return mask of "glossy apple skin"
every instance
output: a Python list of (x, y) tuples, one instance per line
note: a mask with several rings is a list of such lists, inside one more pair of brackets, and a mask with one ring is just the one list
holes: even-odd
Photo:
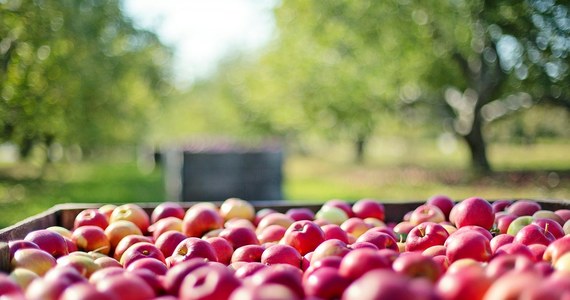
[(194, 258), (183, 262), (171, 267), (167, 272), (163, 280), (163, 285), (165, 290), (167, 294), (175, 296), (179, 296), (180, 287), (185, 277), (192, 272), (198, 268), (203, 267), (208, 265), (207, 261), (202, 258)]
[(292, 246), (302, 255), (306, 254), (313, 251), (317, 246), (325, 240), (325, 236), (323, 230), (317, 225), (314, 222), (306, 220), (300, 220), (302, 221), (297, 221), (291, 224), (285, 233), (281, 241), (281, 243)]
[(260, 232), (257, 235), (258, 239), (261, 244), (271, 242), (277, 242), (281, 240), (287, 230), (288, 229), (279, 225), (269, 225)]
[(213, 237), (204, 239), (209, 243), (210, 243), (216, 253), (217, 258), (220, 263), (227, 265), (231, 263), (232, 256), (234, 252), (234, 250), (231, 245), (226, 239), (219, 237)]
[(228, 240), (232, 246), (234, 250), (246, 245), (258, 245), (260, 244), (255, 233), (255, 231), (250, 228), (246, 227), (234, 227), (232, 228), (227, 228), (222, 230), (219, 234), (219, 236)]
[(332, 256), (336, 256), (343, 257), (351, 251), (347, 244), (339, 240), (333, 239), (329, 240), (326, 240), (319, 245), (311, 255), (310, 263), (311, 265), (320, 260), (326, 257)]
[(442, 226), (436, 223), (430, 222), (424, 222), (414, 227), (408, 234), (406, 240), (405, 251), (423, 251), (428, 248), (432, 246), (439, 245), (443, 245), (449, 236), (447, 230)]
[(131, 203), (121, 205), (115, 208), (111, 214), (109, 224), (120, 220), (124, 220), (132, 222), (140, 229), (143, 234), (146, 233), (150, 224), (150, 217), (143, 208), (138, 205)]
[(153, 223), (148, 227), (148, 231), (152, 236), (153, 240), (155, 241), (165, 232), (173, 230), (177, 231), (182, 232), (182, 220), (178, 218), (174, 217), (166, 217), (159, 220), (155, 223)]
[(31, 248), (36, 249), (40, 249), (36, 244), (30, 241), (20, 240), (10, 240), (12, 241), (8, 241), (9, 253), (9, 259), (11, 260), (13, 257), (15, 252), (20, 249)]
[(153, 210), (150, 217), (151, 224), (154, 224), (161, 219), (169, 217), (174, 217), (180, 219), (184, 218), (186, 212), (182, 206), (178, 203), (174, 202), (164, 202), (157, 205)]
[(482, 227), (485, 229), (490, 230), (494, 224), (495, 218), (491, 204), (482, 198), (476, 197), (471, 197), (456, 204), (453, 209), (453, 221), (457, 228), (470, 225), (474, 225)]
[(230, 296), (229, 300), (241, 300), (245, 299), (256, 300), (262, 300), (267, 299), (267, 295), (271, 295), (271, 300), (303, 300), (297, 294), (287, 287), (281, 284), (273, 284), (269, 283), (269, 284), (253, 286), (243, 285), (234, 291)]
[(377, 249), (384, 249), (386, 248), (398, 251), (397, 241), (390, 235), (384, 232), (372, 231), (369, 230), (360, 236), (355, 242), (369, 242), (373, 244), (379, 248)]
[(349, 239), (348, 235), (339, 225), (333, 224), (326, 224), (328, 225), (323, 225), (321, 228), (324, 234), (324, 239), (326, 240), (333, 239), (337, 239), (342, 241), (346, 243), (349, 243)]
[(62, 235), (54, 231), (49, 230), (45, 229), (41, 229), (30, 232), (26, 235), (24, 239), (26, 241), (32, 242), (40, 248), (50, 254), (56, 258), (63, 256), (68, 254), (67, 244), (65, 240)]
[(77, 228), (81, 226), (88, 225), (98, 226), (104, 230), (109, 224), (107, 217), (102, 212), (97, 209), (86, 209), (79, 212), (74, 221), (74, 228)]
[(223, 228), (224, 220), (216, 210), (210, 207), (199, 207), (193, 206), (187, 210), (185, 215), (183, 219), (182, 228), (182, 232), (186, 235), (190, 237), (201, 237), (208, 232), (217, 229)]
[(501, 212), (505, 211), (506, 210), (508, 206), (512, 204), (512, 201), (508, 200), (496, 200), (491, 203), (493, 210), (494, 213)]
[(287, 210), (285, 214), (291, 218), (296, 221), (305, 220), (314, 220), (315, 215), (313, 211), (307, 208), (301, 208), (292, 208)]
[(170, 264), (174, 265), (178, 264), (182, 262), (190, 260), (194, 258), (200, 258), (205, 259), (209, 261), (217, 262), (218, 260), (214, 249), (211, 244), (204, 240), (194, 237), (189, 237), (182, 241), (176, 248), (173, 253), (171, 257), (173, 259)]
[(443, 299), (456, 300), (478, 300), (482, 299), (492, 283), (491, 279), (487, 277), (483, 269), (475, 266), (466, 266), (458, 272), (446, 272), (440, 279), (436, 285), (436, 294)]
[(276, 212), (269, 212), (269, 213), (261, 218), (258, 223), (256, 231), (258, 233), (262, 232), (266, 227), (273, 225), (278, 225), (283, 227), (286, 229), (294, 222), (296, 221), (292, 219), (292, 218), (282, 213)]
[(499, 216), (496, 216), (495, 221), (496, 226), (500, 233), (505, 234), (506, 234), (510, 225), (514, 220), (518, 218), (516, 215), (507, 213)]
[(385, 209), (384, 205), (380, 202), (374, 199), (360, 199), (353, 204), (352, 209), (355, 216), (362, 219), (371, 218), (375, 218), (384, 222), (385, 218)]
[(508, 212), (518, 216), (531, 216), (536, 212), (540, 210), (541, 210), (541, 206), (537, 202), (528, 200), (518, 200), (514, 202), (506, 209)]
[(553, 235), (555, 239), (558, 239), (566, 235), (565, 234), (565, 233), (562, 226), (556, 221), (552, 219), (540, 218), (536, 218), (536, 216), (532, 222), (532, 223), (537, 225), (544, 229), (544, 230), (549, 232)]
[(76, 246), (78, 250), (87, 252), (91, 251), (95, 251), (102, 254), (106, 255), (110, 253), (111, 247), (110, 241), (102, 228), (94, 225), (85, 225), (77, 228), (73, 231), (71, 239)]
[(446, 241), (444, 245), (446, 248), (446, 255), (451, 263), (464, 258), (470, 258), (479, 261), (485, 262), (489, 260), (492, 254), (489, 239), (480, 233), (473, 231), (467, 231), (462, 233), (451, 235)]
[(240, 261), (247, 262), (261, 262), (261, 257), (266, 248), (260, 245), (246, 245), (239, 248), (234, 251), (231, 257), (231, 263)]
[(526, 290), (533, 289), (542, 281), (542, 277), (538, 273), (531, 271), (526, 271), (522, 272), (513, 272), (507, 273), (494, 281), (487, 291), (483, 299), (485, 300), (500, 299), (521, 299), (521, 296)]
[(342, 258), (338, 271), (340, 275), (351, 280), (355, 280), (359, 278), (367, 272), (376, 269), (391, 269), (392, 263), (388, 257), (379, 254), (377, 250), (363, 248), (354, 250), (348, 253)]
[(108, 294), (118, 299), (127, 300), (148, 300), (152, 299), (156, 296), (154, 290), (140, 277), (132, 274), (122, 273), (101, 279), (96, 285), (97, 290), (105, 294)]
[(139, 259), (132, 262), (126, 267), (128, 271), (133, 271), (137, 269), (146, 269), (150, 271), (156, 275), (165, 275), (168, 269), (165, 262), (155, 258), (149, 257), (144, 257)]
[(415, 295), (413, 291), (409, 288), (410, 282), (409, 278), (392, 271), (384, 270), (373, 270), (368, 272), (356, 280), (347, 287), (341, 299), (346, 300), (379, 299), (377, 300), (400, 299), (417, 299), (418, 295)]
[(292, 266), (288, 264), (277, 264), (275, 265), (271, 265), (256, 272), (250, 277), (248, 279), (245, 284), (256, 287), (271, 284), (280, 284), (290, 289), (298, 298), (304, 299), (305, 297), (302, 281), (302, 276), (303, 274), (300, 268)]
[(373, 227), (372, 225), (367, 223), (362, 219), (355, 217), (351, 218), (350, 218), (343, 222), (340, 226), (346, 233), (351, 235), (357, 238), (361, 235), (368, 230)]
[(514, 236), (506, 234), (500, 234), (493, 237), (490, 241), (490, 245), (492, 253), (495, 253), (497, 249), (504, 245), (511, 243), (514, 239)]
[(171, 256), (175, 249), (183, 240), (187, 238), (183, 233), (173, 230), (166, 232), (162, 234), (156, 239), (154, 243), (157, 248), (162, 252), (165, 257)]
[(322, 205), (325, 206), (329, 206), (338, 208), (343, 210), (349, 218), (355, 217), (355, 212), (354, 214), (351, 204), (343, 200), (339, 199), (332, 199), (327, 201)]
[(432, 257), (425, 256), (418, 252), (408, 252), (399, 255), (395, 260), (392, 265), (392, 269), (396, 272), (412, 278), (427, 278), (430, 282), (435, 283), (443, 273), (438, 263), (435, 262)]
[(293, 247), (289, 245), (281, 244), (278, 244), (271, 246), (264, 250), (261, 257), (261, 263), (268, 265), (281, 264), (288, 264), (295, 267), (300, 268), (301, 266), (302, 257), (300, 253)]
[(550, 262), (554, 265), (560, 257), (566, 253), (570, 252), (570, 235), (567, 235), (555, 241), (548, 245), (544, 253), (543, 258), (546, 261)]
[(514, 242), (517, 242), (526, 245), (537, 243), (542, 244), (547, 246), (554, 241), (555, 241), (555, 237), (552, 233), (547, 231), (543, 228), (535, 224), (530, 224), (525, 226), (515, 235)]
[(120, 220), (110, 223), (109, 226), (105, 229), (105, 233), (109, 239), (111, 245), (112, 251), (116, 251), (114, 250), (123, 238), (129, 235), (137, 235), (142, 236), (143, 234), (139, 227), (131, 221), (124, 220)]
[(449, 215), (451, 210), (455, 204), (455, 202), (449, 197), (445, 195), (434, 195), (427, 200), (426, 203), (427, 204), (433, 205), (437, 207), (442, 211), (444, 215), (446, 220), (449, 220)]
[(189, 273), (183, 281), (180, 287), (180, 299), (228, 299), (233, 292), (235, 290), (241, 286), (241, 282), (236, 278), (231, 271), (223, 266), (216, 263), (208, 263), (208, 266), (201, 267)]
[(145, 236), (136, 234), (131, 234), (133, 235), (128, 235), (121, 239), (114, 249), (114, 253), (113, 256), (116, 260), (120, 261), (122, 256), (126, 250), (136, 243), (143, 242), (151, 243), (152, 241), (150, 237)]
[(417, 226), (418, 225), (425, 222), (430, 222), (439, 223), (445, 221), (445, 216), (443, 212), (437, 206), (429, 204), (423, 204), (414, 209), (410, 217), (410, 223)]
[(28, 248), (24, 248), (26, 249), (21, 249), (15, 252), (11, 262), (12, 269), (18, 268), (18, 267), (27, 269), (32, 271), (41, 276), (42, 276), (52, 268), (56, 265), (56, 259), (52, 255), (45, 251), (40, 249)]
[(260, 262), (253, 262), (249, 263), (246, 263), (240, 266), (236, 269), (234, 274), (238, 279), (243, 280), (251, 276), (260, 270), (268, 267), (268, 266)]
[(164, 255), (155, 245), (149, 242), (138, 242), (129, 247), (123, 254), (120, 260), (121, 264), (126, 268), (131, 264), (140, 259), (147, 258), (152, 258), (157, 260), (165, 264), (166, 264)]
[(323, 267), (316, 270), (309, 275), (303, 286), (306, 296), (324, 299), (339, 299), (343, 294), (346, 288), (351, 283), (348, 279), (340, 275), (335, 267)]

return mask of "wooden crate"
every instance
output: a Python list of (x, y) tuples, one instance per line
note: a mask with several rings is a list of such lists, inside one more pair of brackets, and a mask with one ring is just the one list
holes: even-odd
[[(43, 229), (52, 226), (62, 226), (69, 229), (73, 227), (75, 217), (83, 210), (89, 208), (97, 208), (104, 204), (90, 204), (74, 203), (72, 204), (62, 204), (54, 206), (46, 211), (26, 219), (11, 226), (0, 230), (0, 271), (8, 272), (10, 270), (9, 251), (7, 242), (11, 240), (23, 239), (26, 234), (34, 230)], [(306, 202), (304, 205), (298, 202), (278, 201), (250, 201), (256, 209), (271, 208), (279, 212), (285, 212), (291, 208), (306, 207), (316, 212), (321, 207), (322, 203)], [(426, 201), (420, 202), (390, 203), (383, 203), (386, 210), (386, 222), (399, 222), (407, 212), (414, 209)], [(532, 200), (541, 204), (542, 208), (550, 210), (564, 209), (570, 209), (570, 200)], [(142, 207), (150, 214), (159, 203), (137, 203)], [(182, 207), (187, 208), (195, 204), (194, 202), (179, 202)], [(213, 202), (218, 205), (221, 202)]]

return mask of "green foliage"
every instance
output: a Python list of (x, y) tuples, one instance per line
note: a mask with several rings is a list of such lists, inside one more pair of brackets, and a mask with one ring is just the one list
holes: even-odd
[(24, 154), (36, 144), (51, 144), (56, 142), (66, 145), (78, 144), (87, 148), (124, 143), (131, 143), (140, 139), (146, 128), (147, 121), (155, 112), (168, 90), (168, 65), (171, 53), (153, 33), (135, 28), (130, 20), (123, 16), (119, 1), (23, 1), (9, 0), (0, 2), (0, 142), (10, 141), (20, 146)]

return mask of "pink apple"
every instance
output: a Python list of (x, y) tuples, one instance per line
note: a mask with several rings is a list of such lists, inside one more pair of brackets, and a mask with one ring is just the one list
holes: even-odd
[(380, 255), (377, 250), (363, 248), (365, 249), (360, 249), (354, 250), (348, 253), (343, 257), (338, 271), (340, 275), (351, 280), (355, 280), (359, 278), (368, 271), (376, 269), (391, 269), (392, 262), (385, 256)]
[(68, 255), (61, 257), (57, 259), (57, 268), (66, 267), (70, 267), (75, 269), (87, 278), (101, 267), (95, 263), (95, 259), (87, 253), (83, 252), (75, 252)]
[(11, 262), (12, 269), (19, 268), (24, 268), (32, 271), (41, 276), (42, 276), (49, 270), (56, 265), (56, 259), (49, 253), (45, 251), (40, 249), (29, 248), (25, 248), (19, 250), (15, 252)]
[(109, 224), (120, 220), (124, 220), (129, 221), (133, 223), (140, 229), (142, 233), (146, 233), (148, 228), (150, 224), (150, 217), (143, 208), (136, 204), (131, 203), (125, 204), (119, 206), (114, 209), (110, 217)]
[(564, 222), (568, 222), (566, 221), (570, 220), (570, 209), (559, 209), (553, 212), (556, 212), (554, 213), (561, 217)]
[(178, 296), (181, 284), (186, 276), (195, 270), (201, 267), (208, 266), (208, 263), (204, 259), (200, 257), (196, 257), (180, 263), (176, 265), (171, 267), (167, 272), (163, 280), (163, 285), (165, 290), (169, 295)]
[(185, 211), (183, 207), (179, 203), (175, 202), (164, 202), (157, 205), (153, 210), (150, 217), (151, 223), (152, 225), (161, 219), (169, 217), (174, 217), (179, 219), (183, 219), (185, 215)]
[(483, 269), (483, 268), (472, 266), (467, 266), (462, 268), (460, 272), (446, 272), (437, 283), (435, 287), (437, 295), (442, 299), (457, 300), (478, 300), (482, 299), (492, 283), (491, 279), (487, 277)]
[(105, 204), (98, 208), (98, 211), (105, 215), (108, 221), (110, 220), (110, 217), (113, 211), (117, 206), (118, 205), (110, 204)]
[(410, 217), (410, 222), (414, 225), (418, 225), (422, 223), (427, 222), (439, 223), (445, 221), (445, 216), (441, 210), (437, 206), (428, 204), (424, 204), (417, 207), (412, 213)]
[(78, 250), (87, 252), (92, 251), (107, 255), (111, 249), (110, 241), (102, 228), (94, 225), (85, 225), (77, 228), (73, 231), (71, 239), (76, 246)]
[(333, 239), (337, 239), (342, 241), (348, 244), (349, 243), (349, 239), (347, 234), (339, 225), (333, 224), (328, 224), (321, 227), (321, 228), (324, 234), (324, 239), (326, 240)]
[(301, 264), (302, 257), (298, 250), (293, 247), (289, 245), (281, 244), (277, 244), (269, 247), (263, 251), (261, 258), (261, 262), (268, 265), (279, 264), (288, 264), (300, 268)]
[(297, 221), (291, 224), (285, 233), (281, 241), (281, 243), (294, 247), (301, 255), (305, 255), (306, 253), (311, 252), (321, 243), (325, 240), (325, 236), (323, 230), (317, 225), (314, 222), (306, 220), (300, 220), (302, 221)]
[(355, 217), (355, 215), (352, 209), (351, 204), (343, 200), (339, 199), (332, 199), (327, 201), (321, 206), (329, 206), (338, 208), (344, 211), (348, 217), (349, 218)]
[(343, 222), (340, 226), (345, 232), (357, 238), (369, 229), (373, 227), (373, 226), (367, 223), (362, 219), (361, 218), (353, 217), (354, 218), (350, 218)]
[(67, 244), (65, 240), (62, 235), (53, 231), (45, 229), (36, 230), (28, 233), (23, 240), (35, 243), (39, 248), (47, 252), (56, 258), (68, 254)]
[(347, 287), (342, 297), (342, 300), (382, 299), (417, 299), (419, 295), (415, 295), (413, 291), (409, 288), (410, 284), (410, 280), (407, 276), (401, 275), (392, 271), (384, 270), (373, 270), (368, 272), (356, 280)]
[(518, 200), (513, 203), (506, 209), (508, 212), (518, 216), (531, 216), (536, 212), (540, 210), (541, 210), (541, 206), (537, 202), (528, 200)]
[(398, 251), (398, 246), (396, 241), (390, 234), (382, 232), (376, 231), (372, 231), (370, 230), (360, 236), (355, 242), (369, 242), (373, 244), (379, 248), (377, 249), (382, 249), (386, 248)]
[(528, 247), (531, 253), (532, 253), (534, 263), (535, 262), (541, 262), (543, 259), (544, 254), (547, 248), (547, 246), (546, 245), (538, 244), (532, 244), (528, 246)]
[(274, 284), (271, 283), (267, 284), (254, 286), (244, 285), (234, 291), (228, 300), (240, 300), (244, 299), (257, 300), (263, 300), (268, 299), (268, 294), (272, 300), (303, 300), (296, 293), (289, 288), (281, 284)]
[(555, 237), (553, 238), (558, 239), (566, 235), (565, 234), (565, 233), (562, 226), (556, 221), (552, 219), (542, 218), (536, 218), (536, 216), (532, 222), (532, 223), (537, 225), (544, 229), (547, 232), (549, 232)]
[(538, 219), (549, 219), (555, 221), (562, 227), (564, 224), (564, 219), (552, 211), (548, 210), (540, 210), (535, 212), (532, 216), (535, 220)]
[(217, 229), (223, 228), (224, 221), (218, 212), (218, 211), (210, 207), (200, 206), (193, 206), (187, 210), (185, 215), (183, 219), (182, 228), (182, 232), (186, 235), (190, 237), (201, 237), (208, 232)]
[(343, 257), (351, 251), (347, 244), (339, 240), (332, 239), (330, 240), (326, 240), (319, 245), (315, 250), (311, 256), (310, 261), (311, 265), (320, 260), (326, 257), (331, 256), (336, 256)]
[(535, 224), (530, 224), (525, 226), (515, 235), (514, 242), (517, 242), (526, 245), (537, 243), (547, 245), (556, 240), (554, 236), (551, 232), (547, 231), (543, 228)]
[(235, 290), (241, 286), (241, 282), (236, 278), (230, 270), (218, 264), (208, 262), (209, 266), (200, 267), (189, 273), (183, 281), (180, 287), (180, 299), (228, 299), (233, 292)]
[(446, 255), (451, 263), (464, 258), (470, 258), (478, 261), (487, 262), (491, 257), (492, 253), (490, 247), (490, 243), (489, 239), (480, 233), (473, 231), (468, 231), (457, 234), (449, 236), (444, 245), (447, 248)]
[(259, 222), (266, 216), (272, 213), (276, 213), (277, 211), (272, 208), (262, 208), (257, 211), (256, 214), (254, 222), (253, 222), (255, 226), (258, 226)]
[(138, 242), (129, 247), (123, 254), (120, 259), (120, 263), (126, 268), (131, 264), (140, 259), (145, 258), (152, 258), (158, 260), (163, 263), (166, 263), (165, 258), (163, 254), (154, 244), (147, 242)]
[(61, 295), (60, 294), (59, 300), (87, 300), (104, 299), (109, 298), (109, 295), (104, 293), (97, 290), (95, 286), (86, 282), (74, 284), (65, 289)]
[(165, 217), (152, 224), (148, 228), (148, 232), (153, 236), (153, 240), (157, 240), (160, 235), (165, 232), (173, 230), (177, 231), (182, 232), (182, 220), (178, 218), (174, 217)]
[(423, 250), (422, 255), (429, 256), (433, 257), (441, 255), (445, 256), (446, 254), (446, 247), (442, 245), (435, 245)]
[(256, 232), (260, 233), (261, 232), (267, 227), (273, 225), (278, 225), (287, 228), (294, 222), (295, 222), (292, 218), (282, 213), (277, 212), (273, 212), (268, 214), (261, 219), (258, 224)]
[(425, 278), (434, 283), (436, 282), (443, 273), (439, 266), (439, 264), (434, 261), (432, 257), (423, 255), (417, 252), (408, 252), (400, 255), (396, 258), (392, 265), (393, 270), (399, 273), (413, 278), (420, 277)]
[(519, 272), (509, 272), (494, 281), (485, 294), (483, 299), (487, 300), (498, 299), (521, 299), (520, 297), (525, 290), (532, 289), (538, 286), (542, 279), (542, 278), (537, 272), (529, 271), (523, 271)]
[(322, 267), (311, 273), (303, 286), (306, 296), (324, 299), (340, 299), (346, 288), (350, 284), (350, 280), (338, 274), (337, 269), (332, 267)]
[(204, 239), (209, 243), (210, 243), (213, 248), (214, 249), (219, 262), (228, 266), (231, 262), (232, 257), (234, 250), (231, 244), (225, 239), (221, 237), (213, 237)]
[(140, 242), (144, 242), (151, 243), (152, 239), (149, 237), (141, 235), (134, 234), (130, 234), (121, 239), (119, 243), (116, 246), (114, 250), (114, 254), (113, 256), (116, 260), (120, 261), (123, 254), (129, 247), (135, 244)]
[(252, 276), (248, 278), (247, 284), (254, 287), (272, 284), (279, 284), (284, 286), (291, 290), (298, 298), (304, 299), (304, 290), (302, 284), (302, 271), (297, 267), (292, 266), (288, 264), (277, 264), (275, 265), (271, 265), (256, 272)]
[[(125, 220), (120, 220), (110, 223), (109, 225), (105, 230), (105, 234), (106, 234), (111, 244), (111, 248), (116, 249), (120, 241), (125, 237), (129, 235), (136, 235), (143, 236), (142, 232), (138, 226), (132, 222)], [(116, 251), (115, 249), (111, 251)]]
[(165, 257), (171, 256), (175, 249), (186, 237), (183, 233), (178, 231), (172, 230), (162, 233), (156, 240), (154, 244), (162, 252)]
[(375, 218), (384, 222), (385, 218), (385, 208), (383, 204), (378, 201), (374, 199), (362, 199), (357, 201), (353, 204), (352, 209), (356, 217), (363, 219), (369, 218)]
[(510, 225), (514, 220), (518, 218), (516, 215), (507, 213), (500, 216), (496, 216), (495, 221), (496, 226), (500, 233), (505, 234), (506, 234)]
[(244, 219), (254, 222), (256, 213), (254, 206), (250, 203), (242, 199), (236, 198), (231, 198), (224, 200), (220, 207), (220, 214), (225, 221), (235, 218)]
[(264, 246), (256, 245), (246, 245), (239, 248), (234, 251), (231, 257), (231, 263), (240, 261), (247, 262), (261, 262), (261, 258), (262, 254), (265, 250)]
[(490, 245), (492, 253), (495, 253), (497, 249), (506, 244), (513, 242), (514, 238), (514, 236), (506, 234), (499, 234), (491, 239), (490, 241)]
[(240, 247), (247, 245), (260, 245), (259, 241), (257, 238), (255, 231), (250, 228), (246, 227), (234, 227), (232, 228), (225, 228), (219, 233), (219, 237), (225, 238), (233, 247), (234, 251)]
[(237, 227), (247, 227), (255, 231), (256, 230), (256, 226), (250, 221), (246, 219), (242, 219), (234, 218), (229, 220), (228, 220), (224, 223), (224, 227), (226, 228)]
[(454, 223), (457, 228), (470, 225), (476, 225), (488, 230), (491, 229), (494, 223), (494, 215), (491, 204), (482, 198), (475, 197), (471, 197), (460, 202), (454, 206)]
[(91, 225), (100, 227), (104, 230), (109, 224), (107, 217), (102, 212), (97, 209), (86, 209), (79, 212), (74, 221), (74, 228), (77, 228), (81, 226), (87, 225)]
[(97, 290), (114, 298), (124, 300), (148, 300), (152, 299), (156, 296), (154, 290), (148, 284), (148, 283), (138, 276), (135, 276), (124, 273), (104, 278), (99, 281), (96, 286)]
[(313, 220), (315, 216), (314, 212), (311, 210), (307, 208), (301, 207), (297, 208), (291, 208), (287, 210), (285, 214), (291, 218), (296, 221), (305, 220)]
[(243, 280), (251, 276), (260, 270), (268, 267), (268, 266), (260, 262), (248, 262), (250, 263), (245, 263), (237, 268), (235, 271), (235, 274), (236, 278)]
[(405, 250), (408, 251), (423, 251), (428, 248), (435, 245), (443, 245), (448, 237), (449, 235), (445, 228), (437, 223), (431, 222), (424, 222), (414, 227), (409, 233), (406, 239)]
[(508, 206), (512, 204), (512, 201), (508, 200), (497, 200), (492, 202), (491, 202), (493, 213), (496, 213), (505, 211)]
[(20, 286), (6, 274), (4, 273), (0, 273), (0, 295), (3, 295), (6, 299), (23, 300), (25, 299), (24, 294), (24, 292)]
[(543, 256), (543, 260), (550, 262), (554, 265), (560, 257), (566, 253), (570, 252), (570, 235), (567, 235), (555, 241), (548, 245)]
[(497, 257), (505, 255), (511, 255), (524, 256), (530, 260), (534, 259), (533, 258), (533, 255), (528, 246), (517, 242), (513, 242), (504, 245), (498, 248), (494, 253), (494, 257)]
[(99, 268), (97, 269), (114, 267), (120, 267), (120, 268), (124, 267), (120, 264), (120, 262), (113, 258), (112, 257), (104, 256), (105, 257), (100, 257), (95, 259), (94, 262)]
[(146, 269), (152, 272), (156, 275), (165, 275), (168, 269), (165, 263), (155, 258), (149, 257), (144, 257), (130, 263), (127, 268), (128, 271), (132, 271), (138, 269)]
[(211, 244), (204, 240), (194, 237), (189, 237), (182, 241), (175, 249), (172, 255), (172, 259), (171, 264), (174, 265), (178, 264), (182, 262), (190, 260), (197, 257), (200, 257), (209, 261), (217, 262), (218, 260), (214, 249)]
[(287, 230), (288, 229), (279, 225), (269, 225), (260, 232), (259, 232), (257, 236), (259, 241), (261, 244), (271, 242), (277, 242), (281, 240)]
[(324, 258), (317, 261), (306, 268), (303, 273), (303, 284), (305, 284), (308, 279), (309, 275), (310, 275), (315, 271), (320, 268), (325, 267), (330, 267), (335, 269), (338, 270), (342, 261), (343, 258), (338, 256), (329, 256)]
[(398, 241), (405, 242), (409, 233), (415, 226), (411, 222), (407, 221), (403, 221), (396, 224), (393, 229), (394, 233), (398, 236)]
[(15, 252), (20, 249), (31, 248), (36, 249), (40, 249), (36, 244), (30, 241), (22, 240), (10, 240), (9, 242), (8, 240), (9, 256), (10, 261), (13, 257)]
[(447, 221), (448, 219), (449, 221), (449, 215), (451, 210), (455, 204), (455, 202), (449, 197), (445, 195), (435, 195), (431, 197), (426, 201), (426, 204), (428, 204), (436, 206), (442, 211)]
[(475, 225), (466, 225), (468, 226), (464, 226), (456, 230), (453, 234), (459, 234), (463, 232), (470, 231), (475, 231), (482, 234), (483, 235), (489, 239), (490, 241), (493, 237), (492, 233), (488, 230), (482, 227)]

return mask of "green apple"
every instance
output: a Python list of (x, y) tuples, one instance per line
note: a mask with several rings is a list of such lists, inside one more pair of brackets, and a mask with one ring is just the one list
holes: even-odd
[(512, 221), (507, 230), (507, 234), (514, 236), (519, 232), (519, 230), (528, 225), (531, 224), (534, 219), (532, 216), (521, 216)]
[(318, 220), (323, 220), (333, 224), (341, 225), (342, 223), (348, 219), (348, 214), (347, 216), (346, 212), (339, 208), (331, 206), (323, 206), (315, 215), (315, 219)]

